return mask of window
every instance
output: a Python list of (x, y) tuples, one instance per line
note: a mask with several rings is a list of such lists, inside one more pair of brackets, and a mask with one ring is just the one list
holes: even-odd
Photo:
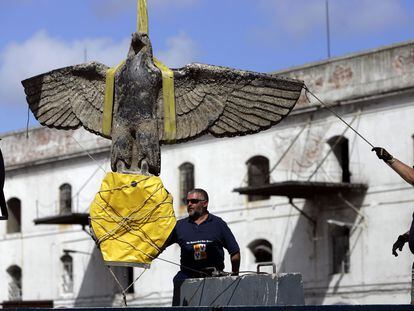
[(17, 198), (12, 198), (7, 201), (7, 205), (9, 210), (9, 217), (7, 221), (6, 230), (7, 233), (16, 233), (21, 232), (21, 201)]
[(62, 214), (70, 214), (72, 209), (72, 189), (70, 184), (64, 183), (66, 184), (62, 184), (59, 188), (59, 213)]
[(253, 254), (255, 258), (255, 263), (268, 262), (273, 262), (272, 245), (270, 242), (264, 239), (259, 239), (252, 241), (248, 246), (248, 247)]
[[(269, 184), (269, 161), (266, 157), (262, 156), (255, 156), (251, 158), (246, 162), (248, 173), (248, 187), (254, 187)], [(265, 200), (270, 198), (269, 196), (257, 195), (248, 195), (248, 201), (252, 201)]]
[(179, 166), (179, 175), (180, 181), (179, 179), (180, 187), (180, 206), (186, 206), (186, 202), (187, 194), (190, 191), (194, 189), (194, 166), (192, 163), (186, 162)]
[(349, 169), (349, 144), (348, 139), (342, 136), (335, 136), (331, 138), (327, 141), (327, 142), (330, 146), (342, 169), (342, 182), (349, 183), (350, 181), (351, 173)]
[(331, 241), (332, 263), (332, 274), (341, 273), (349, 273), (350, 269), (350, 250), (349, 245), (350, 231), (349, 227), (345, 226), (339, 226), (335, 225), (330, 228), (331, 234)]
[(73, 293), (73, 259), (70, 255), (66, 254), (61, 257), (62, 271), (62, 293), (65, 294)]
[(8, 292), (9, 300), (14, 301), (23, 299), (22, 298), (22, 273), (21, 268), (16, 265), (15, 265), (8, 267), (7, 272), (9, 277), (8, 288)]

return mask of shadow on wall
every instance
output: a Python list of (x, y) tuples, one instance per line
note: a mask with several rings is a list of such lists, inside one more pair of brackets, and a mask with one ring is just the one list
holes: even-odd
[[(97, 248), (94, 248), (93, 252), (87, 265), (81, 285), (74, 303), (74, 307), (105, 307), (112, 306), (114, 302), (116, 294), (121, 292), (113, 277), (105, 265), (100, 252)], [(114, 267), (115, 274), (120, 274), (118, 270), (123, 269), (120, 267)]]
[[(303, 216), (299, 216), (288, 247), (281, 262), (279, 272), (301, 272), (303, 279), (306, 304), (313, 304), (318, 305), (323, 303), (329, 290), (331, 295), (337, 291), (344, 275), (352, 270), (351, 261), (353, 249), (361, 235), (363, 218), (359, 212), (361, 206), (365, 196), (365, 192), (358, 195), (337, 195), (305, 201), (302, 210), (316, 221), (316, 226)], [(333, 288), (329, 289), (330, 283), (335, 275), (341, 275)]]

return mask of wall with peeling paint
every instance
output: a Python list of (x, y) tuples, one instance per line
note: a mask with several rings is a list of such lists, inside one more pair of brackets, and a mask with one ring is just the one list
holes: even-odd
[[(178, 167), (185, 161), (195, 165), (195, 185), (208, 191), (211, 198), (209, 206), (210, 211), (226, 220), (238, 239), (242, 250), (242, 271), (255, 270), (254, 258), (247, 246), (255, 239), (265, 239), (272, 243), (274, 260), (279, 272), (300, 272), (303, 276), (307, 304), (344, 304), (409, 303), (412, 255), (406, 248), (398, 258), (391, 256), (391, 247), (398, 235), (408, 230), (412, 218), (414, 195), (412, 187), (403, 181), (370, 151), (370, 147), (335, 117), (312, 101), (310, 105), (303, 96), (291, 115), (275, 128), (255, 135), (229, 139), (216, 139), (207, 136), (189, 143), (162, 147), (162, 180), (174, 197), (179, 198)], [(7, 234), (5, 222), (0, 224), (0, 300), (8, 300), (6, 269), (13, 264), (20, 265), (23, 273), (23, 300), (55, 300), (55, 306), (80, 306), (119, 305), (121, 297), (116, 293), (116, 286), (105, 268), (93, 243), (80, 226), (34, 225), (33, 219), (52, 215), (57, 212), (58, 190), (62, 183), (72, 184), (74, 211), (87, 211), (89, 203), (98, 189), (105, 170), (109, 170), (109, 141), (80, 130), (67, 132), (40, 128), (31, 130), (27, 140), (24, 132), (6, 134), (0, 142), (7, 166), (5, 190), (6, 200), (16, 196), (22, 203), (22, 233)], [(413, 163), (414, 105), (414, 43), (398, 45), (291, 69), (277, 73), (304, 80), (310, 89), (329, 104), (334, 105), (337, 112), (375, 145), (386, 147), (392, 154), (408, 164)], [(357, 195), (339, 196), (318, 196), (312, 200), (294, 199), (294, 203), (316, 220), (316, 227), (294, 209), (285, 197), (273, 197), (268, 200), (248, 202), (247, 197), (232, 191), (246, 183), (246, 161), (254, 155), (263, 155), (270, 159), (270, 168), (277, 163), (297, 134), (306, 125), (304, 131), (271, 175), (271, 182), (290, 180), (307, 180), (330, 149), (326, 142), (332, 137), (343, 134), (349, 141), (351, 182), (368, 184), (368, 192)], [(179, 267), (157, 260), (135, 285), (135, 294), (129, 294), (130, 305), (142, 306), (169, 305), (172, 292), (172, 278)], [(332, 274), (332, 246), (328, 219), (351, 224), (350, 245), (350, 273)], [(72, 254), (74, 262), (74, 295), (62, 294), (60, 258), (64, 249), (80, 251)], [(341, 180), (341, 170), (334, 155), (330, 154), (311, 180), (337, 182)], [(160, 257), (175, 262), (179, 262), (179, 248), (171, 245)], [(177, 216), (187, 213), (175, 205)], [(226, 270), (230, 267), (227, 257)]]

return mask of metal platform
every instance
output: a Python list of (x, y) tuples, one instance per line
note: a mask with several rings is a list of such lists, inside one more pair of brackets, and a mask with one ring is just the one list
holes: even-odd
[(237, 192), (241, 194), (250, 195), (273, 196), (285, 196), (291, 198), (301, 198), (310, 199), (319, 196), (331, 195), (340, 193), (344, 194), (351, 193), (357, 194), (365, 192), (368, 188), (367, 184), (351, 183), (339, 183), (325, 182), (303, 181), (285, 181), (283, 182), (279, 182), (258, 186), (235, 188), (232, 192)]
[(78, 224), (84, 226), (88, 225), (89, 223), (89, 214), (87, 213), (67, 213), (69, 214), (64, 214), (46, 217), (34, 219), (34, 221), (35, 225), (44, 224), (49, 225), (56, 224), (60, 225), (65, 224)]
[(301, 273), (287, 273), (275, 274), (261, 274), (253, 275), (231, 276), (186, 279), (179, 289), (180, 294), (179, 303), (180, 306), (259, 306), (294, 305), (305, 305), (302, 278)]
[[(302, 306), (237, 306), (215, 307), (203, 307), (199, 306), (195, 307), (143, 307), (139, 308), (129, 307), (126, 309), (129, 311), (171, 311), (175, 310), (192, 311), (414, 311), (414, 305), (306, 305)], [(125, 308), (113, 308), (109, 307), (101, 308), (95, 308), (71, 308), (68, 310), (77, 311), (84, 311), (86, 310), (90, 311), (94, 310), (111, 311), (125, 311)], [(36, 308), (32, 307), (32, 308), (22, 306), (17, 309), (21, 311), (26, 310), (31, 311), (54, 310), (50, 308), (41, 308), (43, 307)], [(17, 308), (15, 306), (10, 308)]]

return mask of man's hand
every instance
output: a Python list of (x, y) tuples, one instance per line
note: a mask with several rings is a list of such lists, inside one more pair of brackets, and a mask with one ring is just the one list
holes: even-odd
[(393, 156), (386, 151), (387, 150), (381, 147), (375, 147), (371, 149), (373, 150), (371, 151), (375, 151), (378, 158), (383, 160), (383, 161), (388, 163), (389, 161), (393, 160)]
[(232, 254), (230, 260), (231, 258), (232, 272), (232, 276), (238, 276), (239, 274), (240, 261), (241, 259), (240, 252), (236, 252), (238, 253)]
[(406, 242), (408, 242), (409, 238), (409, 234), (407, 233), (404, 234), (399, 236), (397, 240), (393, 245), (392, 250), (392, 254), (397, 257), (398, 256), (397, 249), (401, 252)]

